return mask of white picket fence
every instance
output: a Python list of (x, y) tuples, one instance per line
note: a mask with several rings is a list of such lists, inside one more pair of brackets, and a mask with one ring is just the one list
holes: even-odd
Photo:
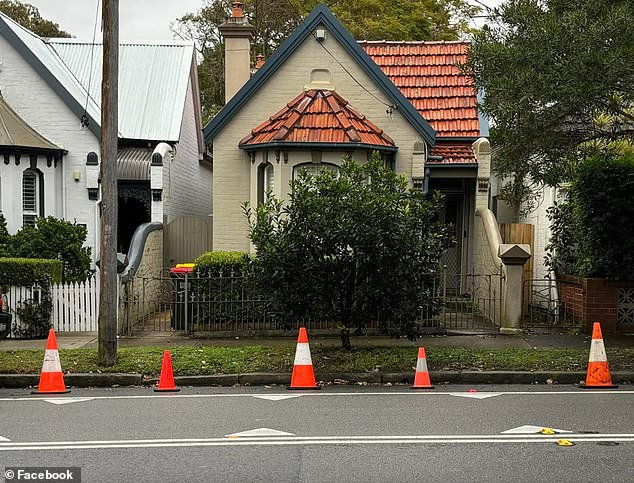
[[(56, 332), (86, 332), (97, 331), (98, 321), (99, 279), (95, 277), (84, 282), (65, 284), (54, 284), (51, 288), (51, 294), (53, 307), (51, 321)], [(36, 287), (10, 287), (8, 294), (9, 306), (13, 315), (13, 326), (22, 327), (22, 322), (15, 312), (15, 307), (20, 303), (29, 299), (40, 300), (40, 289)], [(11, 337), (15, 337), (12, 330)]]

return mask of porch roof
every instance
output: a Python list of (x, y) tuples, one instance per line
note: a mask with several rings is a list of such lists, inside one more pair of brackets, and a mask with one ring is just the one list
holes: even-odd
[(334, 91), (311, 89), (300, 94), (279, 111), (254, 129), (240, 141), (239, 146), (246, 150), (273, 145), (299, 148), (303, 146), (320, 147), (332, 147), (337, 146), (343, 149), (366, 148), (388, 151), (393, 151), (397, 149), (390, 137), (349, 104), (345, 99)]
[(153, 150), (149, 148), (138, 148), (132, 147), (130, 148), (122, 148), (118, 150), (117, 160), (118, 162), (118, 179), (124, 181), (150, 181), (151, 161)]
[(9, 147), (15, 149), (48, 151), (51, 152), (63, 152), (64, 150), (45, 138), (34, 129), (19, 116), (0, 95), (0, 147), (3, 148)]

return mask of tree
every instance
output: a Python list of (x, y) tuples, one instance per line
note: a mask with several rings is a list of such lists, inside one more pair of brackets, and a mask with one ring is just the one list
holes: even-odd
[(501, 195), (516, 206), (530, 196), (529, 183), (536, 182), (553, 186), (573, 178), (580, 159), (605, 151), (621, 151), (633, 142), (634, 136), (634, 3), (630, 0), (509, 0), (493, 11), (490, 24), (476, 34), (464, 70), (474, 78), (476, 87), (485, 94), (480, 110), (494, 121), (491, 133), (496, 152), (494, 169), (499, 176), (509, 180)]
[(8, 250), (9, 256), (27, 258), (42, 258), (54, 260), (59, 260), (63, 262), (63, 282), (75, 282), (84, 281), (94, 273), (91, 267), (91, 249), (84, 246), (87, 232), (85, 227), (52, 217), (37, 219), (35, 227), (25, 226), (11, 237)]
[(377, 153), (363, 167), (350, 159), (345, 159), (339, 173), (324, 170), (318, 175), (303, 174), (291, 184), (290, 198), (287, 205), (271, 196), (255, 209), (245, 204), (245, 213), (249, 220), (251, 239), (257, 250), (255, 265), (262, 284), (287, 323), (310, 319), (335, 321), (340, 325), (343, 347), (350, 348), (349, 332), (352, 327), (362, 330), (368, 321), (392, 322), (403, 334), (413, 338), (417, 335), (417, 321), (423, 309), (428, 309), (432, 303), (432, 283), (438, 272), (441, 254), (451, 243), (450, 231), (435, 221), (443, 200), (439, 195), (429, 199), (420, 191), (408, 189), (406, 179), (385, 166)]
[(303, 14), (307, 14), (319, 3), (325, 3), (354, 37), (360, 40), (455, 40), (473, 31), (470, 25), (471, 17), (479, 11), (479, 7), (471, 5), (464, 0), (450, 0), (444, 1), (432, 0), (313, 0), (300, 2), (295, 0), (297, 6)]
[(6, 257), (8, 253), (9, 245), (11, 237), (7, 229), (6, 219), (0, 210), (0, 257)]
[(60, 29), (58, 24), (52, 21), (42, 18), (37, 8), (32, 5), (15, 0), (0, 0), (0, 11), (5, 14), (24, 27), (41, 37), (48, 38), (71, 37), (70, 34)]
[[(325, 2), (349, 31), (358, 39), (371, 40), (455, 40), (471, 31), (468, 24), (469, 17), (479, 10), (463, 0), (357, 0), (332, 1)], [(231, 0), (206, 0), (202, 8), (194, 13), (189, 13), (178, 19), (171, 27), (177, 37), (195, 42), (200, 58), (199, 79), (205, 123), (224, 105), (224, 54), (221, 36), (217, 27), (225, 22), (231, 11)], [(305, 1), (295, 0), (244, 0), (245, 14), (256, 31), (252, 52), (253, 60), (259, 53), (268, 57), (298, 25), (301, 21), (320, 1), (314, 0)]]

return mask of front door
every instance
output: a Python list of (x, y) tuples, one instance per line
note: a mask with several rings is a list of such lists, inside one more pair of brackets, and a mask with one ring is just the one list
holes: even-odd
[(460, 293), (461, 289), (462, 246), (463, 234), (463, 211), (464, 195), (460, 194), (447, 194), (445, 198), (445, 205), (440, 214), (440, 221), (453, 226), (455, 234), (456, 244), (445, 252), (442, 258), (442, 263), (446, 268), (447, 290), (449, 294), (456, 295)]

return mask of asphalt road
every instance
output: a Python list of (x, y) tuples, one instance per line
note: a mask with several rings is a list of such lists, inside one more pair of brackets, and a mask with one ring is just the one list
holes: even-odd
[[(76, 389), (71, 395), (47, 398), (29, 395), (26, 391), (0, 390), (0, 467), (39, 466), (81, 466), (83, 482), (161, 481), (363, 482), (453, 481), (634, 481), (634, 386), (627, 386), (611, 391), (586, 391), (567, 386), (480, 386), (472, 393), (464, 386), (445, 386), (422, 393), (403, 388), (333, 386), (312, 392), (289, 392), (281, 388), (185, 388), (178, 394), (157, 394), (146, 388)], [(535, 432), (544, 427), (571, 432), (547, 435)], [(559, 446), (556, 442), (565, 438), (575, 446)]]

